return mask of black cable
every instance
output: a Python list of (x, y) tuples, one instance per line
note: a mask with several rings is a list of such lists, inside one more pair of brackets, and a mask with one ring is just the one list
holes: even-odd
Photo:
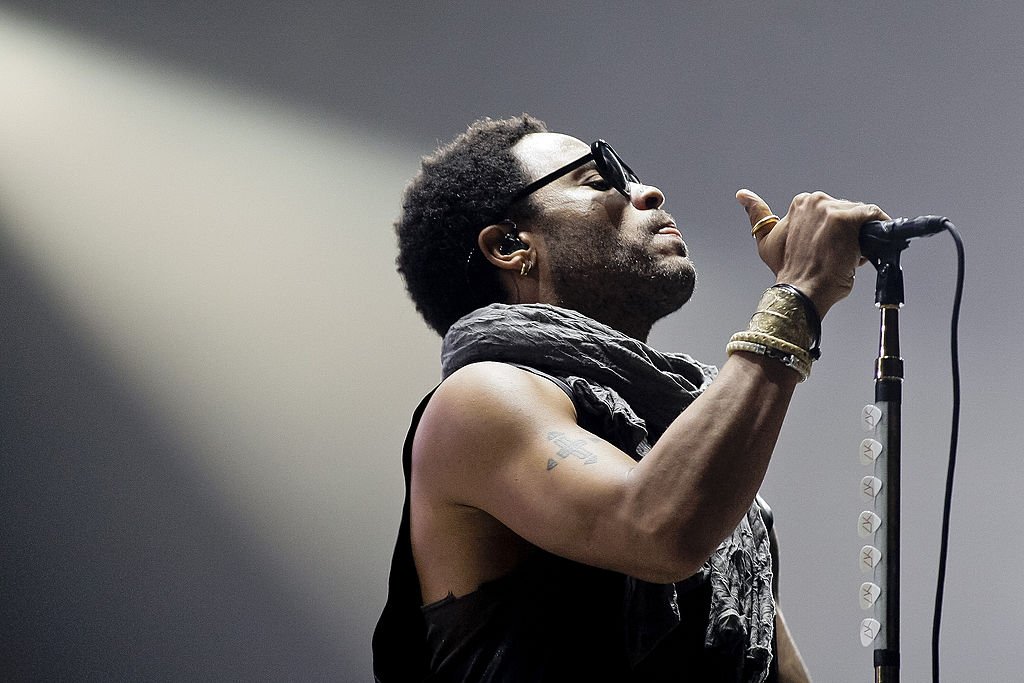
[(952, 493), (958, 441), (960, 410), (960, 380), (958, 350), (958, 327), (964, 280), (965, 257), (962, 241), (956, 228), (947, 218), (944, 222), (944, 227), (954, 239), (957, 251), (957, 277), (951, 321), (951, 335), (950, 342), (952, 381), (952, 419), (948, 465), (944, 499), (939, 561), (932, 634), (932, 679), (934, 683), (939, 683), (939, 639), (948, 547), (949, 527)]

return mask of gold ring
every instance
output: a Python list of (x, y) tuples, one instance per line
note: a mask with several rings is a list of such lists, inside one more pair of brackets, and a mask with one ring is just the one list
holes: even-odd
[(756, 234), (761, 230), (769, 226), (773, 227), (781, 220), (778, 216), (771, 214), (759, 220), (752, 226), (751, 235), (756, 238)]

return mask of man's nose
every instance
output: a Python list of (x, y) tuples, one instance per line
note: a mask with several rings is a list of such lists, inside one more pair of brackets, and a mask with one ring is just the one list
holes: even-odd
[(648, 210), (660, 208), (665, 203), (665, 197), (661, 190), (655, 186), (638, 183), (632, 183), (630, 187), (630, 200), (634, 207), (640, 210)]

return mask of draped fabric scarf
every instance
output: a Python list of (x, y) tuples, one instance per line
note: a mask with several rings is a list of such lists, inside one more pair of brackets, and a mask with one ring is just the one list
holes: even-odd
[[(603, 435), (639, 461), (680, 413), (701, 394), (717, 374), (717, 369), (683, 354), (662, 353), (611, 328), (574, 311), (543, 304), (491, 305), (466, 315), (451, 327), (442, 344), (442, 373), (444, 377), (473, 362), (494, 361), (525, 365), (560, 379), (570, 387), (576, 407), (602, 426)], [(756, 501), (731, 536), (725, 539), (701, 570), (712, 586), (712, 604), (704, 646), (728, 653), (746, 653), (741, 680), (759, 683), (765, 679), (771, 662), (775, 607), (771, 591), (772, 577), (768, 533)], [(680, 619), (675, 584), (659, 585), (628, 578), (625, 611), (630, 622), (627, 637), (634, 661), (641, 659)]]

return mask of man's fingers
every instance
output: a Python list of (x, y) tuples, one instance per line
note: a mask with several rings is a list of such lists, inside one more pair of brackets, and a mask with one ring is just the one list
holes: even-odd
[(736, 194), (736, 198), (747, 212), (752, 230), (752, 234), (755, 238), (759, 239), (768, 234), (778, 221), (778, 217), (774, 215), (766, 202), (753, 192), (747, 189), (741, 189)]
[(874, 204), (863, 204), (861, 208), (863, 220), (862, 222), (866, 222), (872, 220), (891, 220), (891, 217), (879, 207)]
[(839, 209), (834, 213), (850, 223), (858, 227), (864, 223), (876, 220), (890, 220), (890, 216), (879, 207), (873, 204), (853, 204), (848, 208), (843, 208)]

